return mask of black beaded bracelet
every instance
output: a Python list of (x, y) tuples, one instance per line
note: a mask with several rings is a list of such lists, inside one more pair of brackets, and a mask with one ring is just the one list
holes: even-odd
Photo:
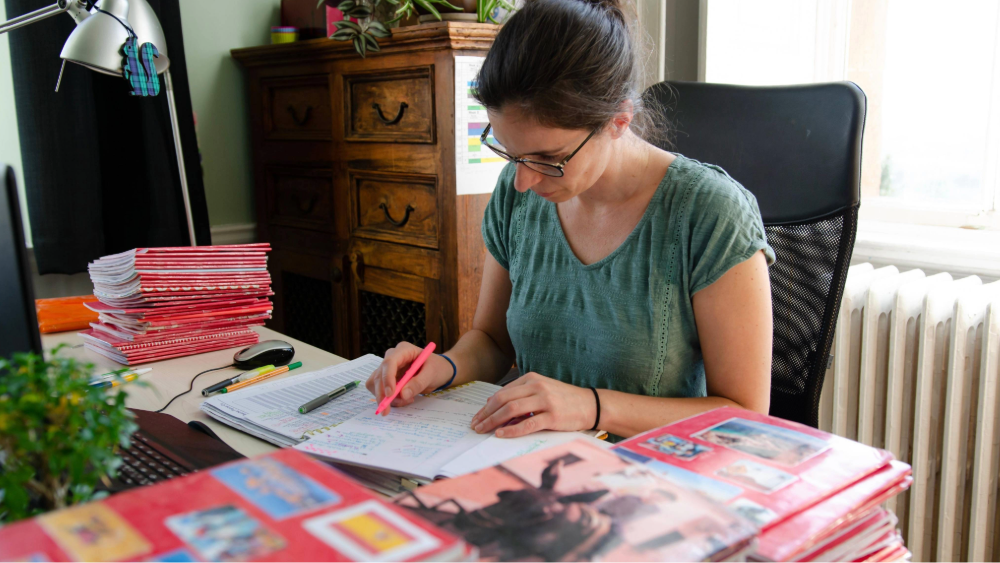
[(595, 387), (590, 387), (594, 395), (596, 403), (596, 414), (595, 421), (593, 427), (589, 430), (594, 431), (598, 430), (598, 426), (600, 422), (601, 412), (601, 406), (598, 392)]
[(453, 369), (453, 374), (450, 380), (445, 384), (438, 388), (433, 391), (436, 392), (443, 390), (449, 387), (453, 382), (457, 374), (457, 367), (455, 363), (450, 358), (443, 354), (439, 354), (439, 356), (445, 359), (452, 365)]

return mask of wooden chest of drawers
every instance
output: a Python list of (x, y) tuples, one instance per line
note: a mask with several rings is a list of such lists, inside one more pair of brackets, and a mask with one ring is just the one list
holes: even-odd
[(321, 39), (289, 44), (234, 50), (231, 55), (246, 68), (251, 114), (258, 238), (273, 245), (270, 269), (276, 294), (272, 328), (340, 355), (352, 357), (369, 352), (380, 354), (403, 339), (421, 345), (430, 340), (447, 349), (470, 327), (477, 300), (485, 252), (479, 227), (489, 195), (456, 195), (455, 56), (485, 56), (498, 26), (448, 22), (395, 29), (391, 38), (381, 40), (381, 51), (361, 59), (350, 44)]

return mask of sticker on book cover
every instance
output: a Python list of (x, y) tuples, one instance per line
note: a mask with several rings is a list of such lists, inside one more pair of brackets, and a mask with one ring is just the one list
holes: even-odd
[(725, 502), (742, 494), (744, 490), (737, 486), (702, 475), (698, 473), (681, 468), (671, 464), (655, 460), (651, 460), (645, 465), (649, 468), (679, 486), (696, 491), (709, 498), (719, 502)]
[(738, 496), (743, 493), (743, 489), (732, 484), (710, 478), (706, 476), (631, 451), (627, 449), (614, 449), (613, 452), (624, 459), (639, 463), (644, 465), (669, 481), (684, 488), (696, 491), (709, 498), (721, 502), (725, 502)]
[(258, 521), (236, 506), (226, 505), (169, 517), (165, 521), (166, 527), (191, 548), (203, 559), (211, 561), (242, 561), (262, 558), (285, 547), (286, 543), (283, 538), (261, 525)]
[(747, 486), (764, 493), (772, 493), (785, 487), (798, 479), (796, 476), (769, 466), (749, 460), (740, 460), (715, 472), (716, 474), (731, 481)]
[(639, 446), (649, 449), (687, 461), (695, 458), (701, 454), (712, 451), (710, 447), (686, 440), (670, 434), (666, 434), (650, 438), (645, 441), (640, 443)]
[(108, 561), (134, 559), (151, 550), (151, 544), (119, 515), (106, 505), (99, 503), (88, 503), (41, 516), (39, 522), (53, 540), (68, 554), (74, 559), (84, 561)]
[(768, 424), (737, 418), (733, 418), (691, 435), (701, 440), (748, 454), (772, 462), (791, 467), (799, 464), (821, 453), (830, 447), (826, 441), (800, 432)]
[(147, 561), (158, 562), (183, 563), (200, 561), (190, 550), (181, 548), (161, 554), (150, 559)]
[(439, 540), (402, 516), (372, 499), (349, 508), (309, 519), (303, 522), (303, 528), (350, 560), (401, 561), (415, 558), (440, 546)]
[(210, 471), (214, 477), (275, 520), (281, 520), (320, 508), (340, 504), (341, 497), (310, 478), (276, 460), (264, 458), (231, 464)]
[(778, 516), (775, 512), (748, 499), (744, 498), (738, 498), (728, 505), (729, 508), (749, 520), (759, 528), (766, 525)]

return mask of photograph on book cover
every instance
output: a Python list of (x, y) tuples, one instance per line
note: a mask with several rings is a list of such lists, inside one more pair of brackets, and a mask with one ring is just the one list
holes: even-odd
[(761, 492), (770, 494), (798, 480), (797, 476), (779, 470), (772, 467), (749, 460), (740, 460), (732, 464), (722, 468), (715, 472), (716, 475), (741, 484), (748, 486)]
[(166, 527), (207, 561), (242, 561), (262, 558), (285, 547), (285, 540), (274, 532), (266, 528), (240, 508), (229, 504), (208, 509), (172, 516), (165, 520)]
[(700, 454), (712, 451), (712, 448), (669, 434), (662, 435), (653, 437), (639, 444), (639, 446), (657, 451), (686, 461), (694, 459)]
[(122, 560), (135, 559), (152, 549), (151, 544), (119, 514), (104, 504), (92, 502), (40, 516), (38, 521), (52, 539), (72, 558), (81, 561)]
[(373, 500), (360, 503), (349, 508), (310, 519), (303, 522), (302, 526), (314, 536), (350, 559), (358, 561), (401, 561), (414, 559), (438, 547), (441, 541), (386, 506)]
[(749, 520), (759, 527), (763, 527), (777, 517), (777, 514), (771, 510), (745, 498), (738, 498), (730, 503), (728, 507)]
[(742, 539), (750, 526), (693, 492), (673, 485), (644, 467), (631, 464), (608, 451), (577, 441), (530, 454), (463, 477), (445, 480), (405, 493), (395, 501), (478, 547), (483, 561), (542, 560), (548, 561), (597, 560), (706, 560)]
[(211, 471), (211, 475), (275, 520), (280, 520), (339, 503), (341, 498), (310, 478), (275, 460), (269, 459), (254, 459), (226, 465)]
[(735, 450), (769, 461), (792, 467), (804, 462), (829, 449), (829, 444), (824, 440), (796, 431), (772, 425), (739, 418), (733, 418), (690, 435), (694, 438)]
[(713, 500), (724, 503), (742, 494), (743, 489), (735, 485), (714, 479), (686, 469), (667, 463), (624, 449), (618, 449), (613, 452), (626, 459), (645, 465), (669, 481), (679, 486), (696, 491)]

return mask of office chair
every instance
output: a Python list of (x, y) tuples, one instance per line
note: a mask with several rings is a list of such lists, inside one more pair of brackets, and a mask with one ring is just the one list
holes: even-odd
[(770, 414), (817, 428), (819, 401), (856, 232), (860, 195), (861, 151), (867, 98), (858, 86), (849, 82), (777, 87), (753, 87), (687, 82), (663, 82), (650, 87), (644, 95), (653, 111), (666, 117), (667, 139), (658, 142), (661, 148), (704, 162), (719, 165), (757, 197), (768, 240), (778, 260), (769, 270), (772, 294), (774, 330)]

